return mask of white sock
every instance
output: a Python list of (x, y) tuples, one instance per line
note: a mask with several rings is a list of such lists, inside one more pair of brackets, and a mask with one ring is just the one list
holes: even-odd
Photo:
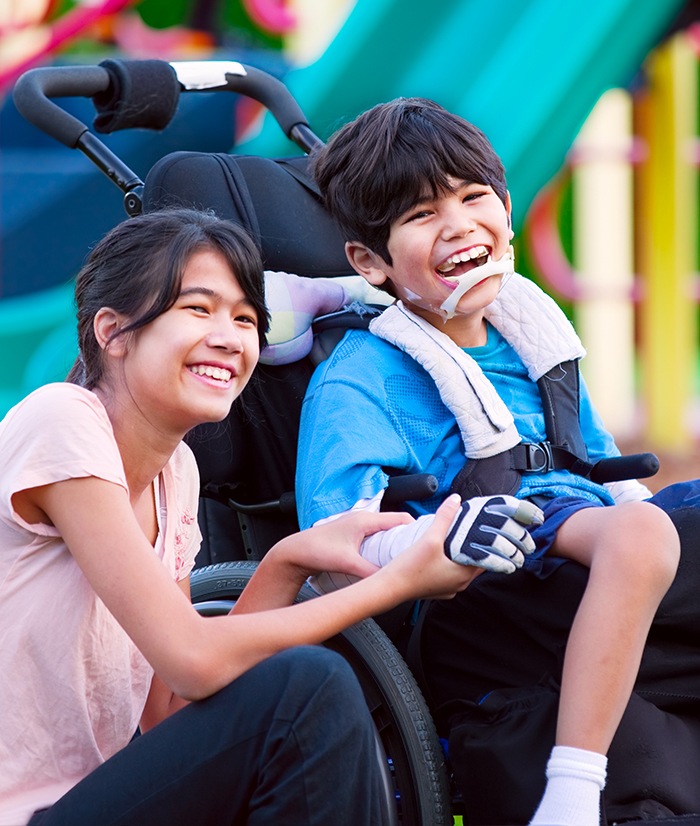
[(607, 760), (605, 755), (572, 747), (555, 746), (552, 751), (546, 769), (547, 783), (543, 797), (536, 812), (530, 822), (531, 826), (599, 826), (600, 818), (600, 792), (605, 787)]

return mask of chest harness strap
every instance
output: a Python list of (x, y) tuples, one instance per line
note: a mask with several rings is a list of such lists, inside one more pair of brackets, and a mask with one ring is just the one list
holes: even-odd
[(486, 495), (503, 494), (513, 494), (520, 488), (522, 475), (526, 473), (545, 473), (554, 470), (565, 469), (582, 476), (588, 477), (595, 466), (588, 461), (588, 455), (579, 423), (579, 398), (580, 382), (577, 359), (558, 364), (537, 381), (542, 401), (547, 439), (538, 443), (521, 442), (516, 446), (491, 457), (479, 459), (468, 459), (453, 481), (450, 491), (459, 493), (464, 498)]

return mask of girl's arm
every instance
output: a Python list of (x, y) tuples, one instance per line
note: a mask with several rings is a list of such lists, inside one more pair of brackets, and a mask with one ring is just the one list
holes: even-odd
[[(380, 613), (402, 602), (420, 597), (453, 595), (466, 587), (478, 573), (477, 569), (452, 563), (444, 554), (443, 545), (447, 530), (459, 506), (458, 498), (450, 498), (443, 504), (433, 525), (413, 547), (385, 568), (340, 591), (304, 603), (250, 614), (244, 610), (290, 602), (307, 573), (337, 566), (340, 559), (344, 560), (342, 571), (366, 574), (367, 563), (358, 562), (354, 572), (346, 560), (367, 534), (396, 524), (397, 514), (353, 514), (341, 520), (283, 539), (249, 586), (253, 589), (239, 611), (225, 617), (200, 617), (158, 559), (137, 524), (125, 489), (91, 476), (57, 483), (28, 491), (32, 501), (58, 529), (88, 581), (173, 694), (191, 700), (209, 696), (270, 655), (297, 644), (318, 644), (363, 618)], [(264, 585), (273, 588), (274, 598), (269, 599), (261, 593)]]
[[(175, 695), (169, 687), (160, 679), (158, 675), (154, 673), (145, 706), (140, 721), (140, 731), (144, 733), (172, 714), (184, 707), (189, 701)], [(190, 601), (190, 581), (188, 577), (176, 583)]]

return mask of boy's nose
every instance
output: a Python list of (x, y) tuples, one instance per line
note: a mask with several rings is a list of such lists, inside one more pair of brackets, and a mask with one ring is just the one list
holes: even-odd
[(460, 202), (459, 206), (450, 206), (444, 213), (443, 227), (442, 234), (445, 239), (464, 236), (476, 228), (476, 222)]

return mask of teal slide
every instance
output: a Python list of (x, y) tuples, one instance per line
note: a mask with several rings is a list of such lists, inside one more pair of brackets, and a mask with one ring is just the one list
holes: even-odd
[[(400, 96), (428, 96), (474, 123), (486, 133), (505, 163), (517, 225), (537, 192), (559, 170), (579, 129), (602, 93), (609, 88), (628, 85), (683, 5), (685, 0), (588, 0), (584, 3), (546, 0), (358, 0), (343, 27), (317, 63), (288, 72), (284, 79), (316, 131), (326, 139), (337, 127), (371, 105)], [(289, 144), (272, 122), (266, 122), (260, 135), (236, 151), (270, 155), (290, 153)]]
[[(684, 4), (684, 0), (589, 0), (585, 4), (554, 0), (358, 0), (344, 25), (317, 63), (290, 71), (284, 79), (315, 129), (324, 139), (344, 122), (375, 103), (401, 96), (427, 96), (469, 119), (486, 132), (506, 165), (517, 228), (535, 194), (560, 169), (576, 134), (600, 95), (608, 88), (628, 85)], [(51, 380), (61, 380), (74, 357), (74, 330), (71, 290), (68, 286), (0, 301), (0, 351), (4, 367), (0, 388), (0, 414), (34, 387)], [(235, 151), (271, 156), (291, 154), (293, 148), (270, 118), (256, 137)]]

